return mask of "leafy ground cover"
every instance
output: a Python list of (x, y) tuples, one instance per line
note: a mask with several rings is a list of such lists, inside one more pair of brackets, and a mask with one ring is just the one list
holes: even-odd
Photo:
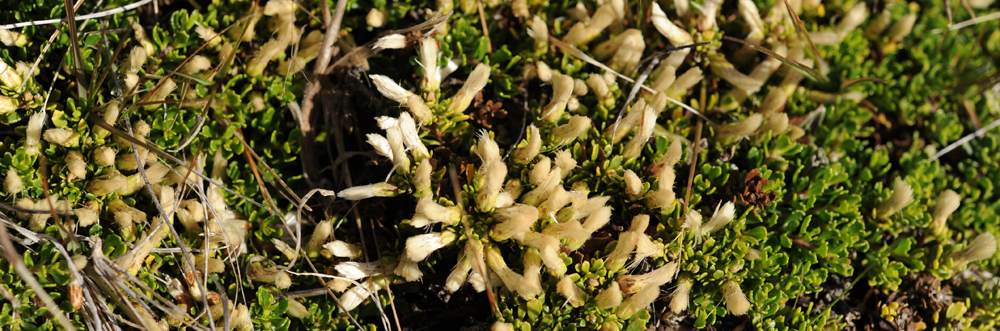
[(996, 235), (1000, 232), (1000, 132), (1000, 8), (990, 0), (942, 2), (773, 0), (635, 1), (354, 1), (109, 1), (79, 3), (38, 0), (0, 3), (0, 173), (4, 178), (0, 235), (0, 325), (6, 329), (253, 329), (736, 330), (994, 330), (1000, 318)]

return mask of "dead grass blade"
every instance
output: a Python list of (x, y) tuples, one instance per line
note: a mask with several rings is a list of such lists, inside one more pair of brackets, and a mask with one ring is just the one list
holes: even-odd
[[(821, 68), (820, 72), (826, 71), (826, 62), (821, 58), (818, 50), (814, 43), (811, 39), (804, 25), (792, 8), (787, 0), (783, 0), (786, 5), (786, 9), (788, 13), (793, 20), (797, 33), (801, 38), (805, 39), (810, 50), (810, 52), (817, 67)], [(823, 77), (824, 81), (827, 78)]]
[(822, 76), (819, 72), (814, 69), (780, 55), (775, 52), (760, 45), (752, 42), (728, 36), (723, 36), (724, 41), (725, 40), (731, 41), (746, 45), (751, 48), (779, 60), (781, 62), (802, 74), (809, 79), (825, 84), (829, 83), (828, 79)]

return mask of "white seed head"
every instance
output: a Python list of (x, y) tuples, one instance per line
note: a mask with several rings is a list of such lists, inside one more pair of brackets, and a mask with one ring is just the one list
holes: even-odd
[(17, 173), (12, 167), (7, 170), (6, 176), (4, 182), (4, 188), (7, 193), (12, 195), (18, 193), (23, 187), (23, 182)]
[(682, 147), (680, 139), (674, 139), (671, 143), (661, 162), (663, 162), (665, 167), (673, 168), (677, 163), (680, 159), (682, 155)]
[(554, 73), (552, 69), (544, 62), (538, 61), (537, 63), (536, 61), (537, 73), (540, 80), (547, 83), (551, 82)]
[(471, 266), (468, 261), (464, 256), (460, 256), (458, 262), (446, 279), (445, 285), (445, 289), (452, 293), (457, 292), (465, 283), (471, 270)]
[(391, 148), (387, 139), (381, 135), (377, 134), (367, 134), (367, 142), (375, 149), (376, 153), (387, 158), (391, 161), (393, 160), (393, 156)]
[(438, 232), (413, 236), (407, 239), (405, 247), (405, 253), (404, 258), (417, 262), (422, 261), (433, 252), (451, 243), (456, 239), (456, 234), (449, 232)]
[(430, 157), (429, 152), (426, 147), (420, 139), (417, 130), (416, 124), (414, 120), (408, 113), (404, 112), (399, 116), (398, 125), (405, 145), (409, 150), (415, 161), (420, 161)]
[(616, 308), (621, 304), (623, 299), (623, 295), (617, 283), (612, 283), (608, 288), (602, 291), (595, 297), (595, 301), (598, 307), (602, 309)]
[(578, 138), (587, 132), (592, 127), (592, 122), (590, 118), (585, 116), (577, 115), (570, 118), (569, 122), (553, 129), (549, 140), (558, 144), (566, 144)]
[(468, 108), (474, 98), (485, 86), (489, 80), (490, 70), (489, 66), (480, 63), (475, 68), (461, 88), (452, 99), (447, 112), (454, 114), (461, 114)]
[(439, 53), (439, 46), (438, 41), (433, 38), (425, 38), (421, 40), (419, 51), (420, 62), (423, 68), (423, 78), (421, 88), (426, 92), (436, 91), (440, 88), (441, 76), (441, 72), (439, 71), (437, 62)]
[(717, 23), (716, 16), (723, 1), (724, 0), (705, 0), (702, 6), (702, 15), (698, 23), (698, 29), (702, 31), (706, 31), (713, 30), (716, 26)]
[(577, 167), (577, 161), (573, 157), (571, 153), (567, 150), (560, 150), (555, 153), (555, 158), (554, 162), (556, 167), (560, 168), (562, 171), (561, 177), (564, 178), (574, 169)]
[(86, 208), (78, 208), (73, 210), (73, 215), (76, 216), (76, 225), (80, 227), (85, 227), (97, 224), (98, 219), (97, 212)]
[(583, 228), (590, 233), (594, 232), (605, 226), (610, 220), (612, 212), (612, 208), (609, 206), (603, 206), (593, 211), (582, 224)]
[(530, 300), (540, 293), (541, 288), (525, 287), (523, 275), (518, 274), (509, 268), (503, 259), (498, 249), (491, 246), (485, 251), (487, 263), (493, 271), (499, 276), (501, 280), (507, 288), (518, 293), (524, 300)]
[(290, 299), (288, 308), (287, 313), (295, 318), (304, 319), (312, 315), (305, 306), (297, 300), (293, 299)]
[(517, 239), (520, 244), (538, 249), (539, 257), (551, 275), (556, 277), (560, 277), (566, 273), (568, 267), (559, 255), (560, 249), (560, 242), (558, 238), (545, 234), (534, 232), (526, 232)]
[(738, 11), (747, 23), (748, 27), (750, 30), (749, 35), (747, 38), (751, 40), (759, 40), (763, 39), (766, 30), (758, 9), (752, 0), (739, 0), (738, 5)]
[(42, 137), (48, 142), (65, 147), (72, 148), (78, 146), (80, 135), (74, 131), (65, 129), (55, 128), (46, 130)]
[(539, 17), (540, 16), (535, 16), (532, 20), (529, 27), (527, 31), (528, 35), (534, 39), (535, 43), (535, 50), (544, 50), (548, 45), (548, 40), (549, 36), (546, 22)]
[(399, 262), (394, 270), (394, 274), (401, 276), (409, 282), (418, 281), (422, 278), (423, 274), (419, 267), (418, 263), (407, 259), (404, 256)]
[(637, 312), (644, 309), (656, 300), (659, 294), (659, 286), (647, 286), (623, 301), (617, 311), (617, 316), (622, 320), (627, 319), (634, 315)]
[(587, 301), (587, 296), (585, 292), (577, 286), (569, 276), (563, 276), (557, 284), (557, 293), (566, 298), (568, 303), (574, 307), (582, 306)]
[(375, 118), (378, 125), (382, 130), (387, 130), (392, 127), (394, 127), (398, 125), (398, 119), (393, 117), (384, 116), (380, 116)]
[(392, 34), (379, 38), (372, 47), (372, 48), (377, 50), (382, 49), (401, 49), (406, 47), (406, 37), (400, 34)]
[(484, 164), (491, 163), (491, 162), (500, 161), (500, 151), (498, 145), (489, 135), (487, 131), (483, 130), (477, 134), (478, 138), (478, 142), (476, 146), (476, 153), (480, 158)]
[(376, 277), (380, 279), (369, 279), (359, 285), (355, 285), (342, 294), (339, 300), (341, 304), (346, 311), (352, 311), (365, 301), (375, 292), (376, 292), (382, 288), (382, 282), (381, 277)]
[(129, 60), (127, 70), (128, 72), (135, 73), (142, 69), (147, 59), (147, 54), (143, 47), (139, 46), (135, 46), (130, 50), (129, 55)]
[(901, 178), (897, 177), (893, 183), (893, 193), (888, 199), (880, 203), (877, 208), (877, 216), (882, 219), (886, 218), (912, 203), (914, 200), (912, 187)]
[(432, 112), (429, 108), (424, 102), (422, 98), (414, 94), (407, 97), (406, 106), (410, 111), (413, 115), (417, 122), (417, 123), (424, 124), (428, 123), (433, 116)]
[(385, 23), (385, 13), (377, 8), (372, 8), (369, 12), (366, 17), (366, 23), (373, 28), (377, 28), (382, 27)]
[(408, 171), (410, 162), (409, 158), (406, 154), (406, 149), (403, 140), (404, 140), (402, 131), (398, 126), (394, 126), (386, 129), (387, 138), (386, 138), (389, 143), (393, 156), (392, 160), (395, 167), (404, 173)]
[(632, 253), (635, 249), (639, 234), (632, 231), (625, 231), (620, 234), (614, 250), (609, 254), (605, 261), (606, 269), (612, 272), (615, 272), (621, 269), (625, 264)]
[(630, 275), (628, 274), (617, 277), (616, 281), (620, 287), (623, 293), (629, 294), (638, 292), (647, 287), (656, 288), (673, 280), (677, 270), (678, 262), (670, 262), (654, 270), (642, 275)]
[(15, 111), (18, 107), (17, 101), (9, 97), (0, 95), (0, 115), (4, 115)]
[(571, 248), (578, 247), (591, 236), (591, 233), (584, 229), (580, 222), (577, 220), (573, 220), (561, 223), (552, 223), (545, 228), (542, 233), (560, 239), (566, 239), (568, 244), (573, 244), (571, 245), (566, 245)]
[(542, 109), (542, 118), (547, 121), (552, 122), (558, 120), (565, 110), (569, 99), (572, 95), (575, 84), (573, 78), (568, 76), (557, 73), (554, 73), (551, 80), (552, 82), (553, 91), (552, 98), (549, 104)]
[(479, 192), (476, 196), (477, 207), (480, 211), (487, 212), (491, 210), (496, 204), (498, 196), (502, 189), (507, 175), (508, 168), (504, 162), (498, 160), (483, 165), (481, 168), (482, 172), (476, 177), (481, 179), (483, 184)]
[(542, 183), (548, 176), (551, 171), (551, 159), (543, 155), (538, 162), (537, 162), (529, 173), (529, 179), (530, 183), (534, 185), (538, 185)]
[(683, 275), (678, 279), (678, 284), (672, 295), (672, 298), (669, 305), (673, 314), (679, 314), (688, 308), (690, 299), (690, 292), (693, 286), (693, 281), (685, 275)]
[(75, 150), (68, 153), (65, 159), (68, 168), (70, 172), (74, 176), (78, 179), (86, 179), (87, 172), (86, 165), (80, 152)]
[(660, 7), (658, 3), (654, 2), (652, 5), (652, 12), (651, 19), (655, 28), (675, 46), (680, 46), (690, 44), (693, 42), (693, 38), (688, 32), (672, 23), (667, 17)]
[(522, 164), (527, 164), (537, 156), (540, 150), (542, 141), (538, 127), (533, 124), (529, 126), (527, 134), (527, 141), (525, 146), (514, 150), (513, 155), (515, 163)]
[(701, 230), (702, 222), (702, 217), (700, 213), (693, 209), (690, 209), (685, 216), (684, 222), (682, 228), (689, 231), (695, 235), (695, 243), (700, 244), (702, 240), (702, 234)]
[(307, 253), (311, 256), (315, 256), (323, 248), (330, 236), (333, 230), (333, 224), (332, 220), (328, 219), (318, 223), (304, 248)]
[(0, 60), (0, 82), (5, 86), (10, 89), (15, 90), (19, 88), (23, 82), (22, 77), (16, 72), (16, 67), (12, 67), (5, 63), (4, 61)]
[(355, 201), (375, 197), (383, 197), (396, 196), (398, 187), (388, 183), (378, 183), (352, 187), (337, 193), (339, 198)]
[(415, 191), (415, 196), (419, 198), (431, 196), (431, 177), (433, 169), (428, 159), (424, 159), (419, 164), (413, 178), (413, 182)]
[(638, 130), (633, 138), (626, 146), (623, 155), (626, 160), (633, 160), (639, 157), (642, 150), (647, 144), (649, 139), (652, 135), (657, 117), (653, 109), (647, 106), (643, 108)]
[(161, 104), (157, 102), (164, 100), (177, 86), (177, 85), (172, 79), (168, 78), (163, 78), (158, 85), (158, 88), (150, 92), (150, 93), (146, 98), (146, 102), (152, 102), (154, 103), (143, 106), (145, 110), (153, 110), (161, 106)]
[(659, 75), (654, 82), (652, 86), (653, 90), (660, 92), (665, 92), (673, 83), (676, 79), (676, 70), (677, 68), (664, 62), (665, 68), (662, 69)]
[(137, 74), (133, 73), (126, 73), (124, 80), (127, 90), (133, 90), (139, 82), (139, 77)]
[(749, 309), (751, 305), (742, 291), (739, 284), (731, 280), (727, 280), (722, 286), (723, 295), (728, 310), (730, 314), (738, 316), (745, 315)]
[(917, 13), (911, 13), (904, 16), (894, 23), (885, 34), (891, 40), (901, 40), (910, 34), (915, 23), (917, 19)]
[(587, 36), (588, 32), (587, 26), (582, 22), (576, 22), (570, 29), (563, 38), (562, 40), (568, 44), (578, 46), (586, 44), (588, 41)]
[(607, 99), (612, 96), (610, 90), (606, 81), (599, 75), (591, 74), (586, 81), (590, 89), (594, 91), (597, 98), (602, 100)]
[(668, 89), (668, 94), (676, 93), (681, 92), (685, 92), (692, 87), (701, 81), (704, 77), (703, 73), (700, 67), (692, 67), (683, 74), (676, 79), (672, 85)]
[(626, 170), (623, 177), (625, 184), (626, 190), (625, 188), (626, 193), (631, 200), (636, 200), (642, 197), (643, 189), (643, 185), (642, 181), (634, 171), (630, 170)]
[(725, 144), (729, 144), (745, 138), (754, 133), (760, 126), (763, 121), (763, 116), (758, 113), (749, 116), (741, 121), (724, 125), (720, 130), (719, 140)]
[(727, 224), (735, 217), (735, 205), (731, 202), (726, 202), (724, 205), (720, 202), (709, 222), (703, 225), (701, 228), (702, 235), (707, 235), (717, 231), (724, 227)]
[(776, 136), (788, 130), (789, 125), (787, 113), (782, 112), (769, 112), (764, 115), (765, 122), (756, 130), (755, 134), (759, 136), (763, 136), (770, 132), (772, 136)]
[(834, 30), (841, 40), (849, 33), (855, 30), (862, 23), (866, 20), (868, 12), (866, 4), (863, 2), (858, 2), (852, 7), (841, 21), (835, 28)]
[(214, 31), (211, 27), (206, 27), (200, 24), (196, 24), (195, 31), (202, 40), (209, 43), (210, 46), (214, 47), (218, 45), (222, 40), (222, 38), (218, 38), (219, 34)]
[(411, 225), (418, 228), (422, 228), (434, 223), (457, 224), (461, 217), (461, 211), (456, 207), (445, 207), (435, 202), (430, 197), (426, 196), (420, 199), (417, 205), (415, 214), (411, 220)]
[(340, 257), (352, 259), (360, 258), (362, 256), (362, 252), (361, 248), (356, 245), (352, 244), (340, 240), (336, 240), (327, 243), (323, 245), (323, 249), (332, 255), (336, 257)]
[(549, 172), (542, 180), (535, 189), (532, 190), (525, 194), (521, 199), (522, 202), (529, 205), (536, 206), (543, 202), (561, 181), (561, 170), (557, 167)]
[(384, 96), (401, 104), (405, 104), (409, 96), (413, 94), (413, 93), (405, 89), (388, 77), (383, 75), (372, 74), (368, 76), (374, 83), (379, 92)]
[(0, 30), (0, 42), (7, 46), (22, 47), (27, 44), (27, 39), (25, 35), (21, 33), (11, 30)]
[[(753, 78), (740, 72), (724, 57), (720, 55), (711, 56), (710, 68), (713, 73), (737, 88), (752, 93), (758, 91), (764, 82)], [(749, 0), (740, 0), (744, 2)]]
[(618, 17), (615, 9), (609, 4), (605, 4), (597, 9), (592, 17), (590, 22), (587, 24), (585, 32), (586, 32), (581, 44), (589, 42), (598, 36), (602, 34), (603, 30), (612, 24)]
[(966, 263), (973, 262), (990, 258), (996, 253), (997, 245), (997, 241), (994, 235), (989, 232), (984, 232), (976, 237), (966, 248), (957, 252), (951, 254), (950, 257), (955, 260), (960, 266)]
[(183, 71), (185, 74), (192, 75), (207, 69), (211, 68), (211, 60), (207, 57), (200, 55), (194, 55), (183, 68)]
[(958, 209), (961, 203), (961, 197), (954, 191), (949, 189), (942, 192), (939, 196), (934, 210), (932, 215), (933, 229), (935, 233), (939, 233), (943, 232), (947, 218), (955, 211)]
[(498, 241), (503, 241), (513, 237), (517, 237), (529, 231), (538, 219), (539, 215), (538, 209), (532, 206), (523, 204), (520, 204), (499, 210), (493, 215), (499, 224), (494, 225), (491, 232), (491, 237)]

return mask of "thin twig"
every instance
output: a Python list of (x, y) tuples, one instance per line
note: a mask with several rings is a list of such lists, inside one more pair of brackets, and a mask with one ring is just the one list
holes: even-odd
[(968, 135), (967, 135), (951, 144), (932, 156), (928, 161), (933, 161), (948, 153), (958, 147), (968, 142), (977, 137), (981, 137), (988, 131), (1000, 125), (1000, 119), (999, 119), (992, 122), (988, 125)]
[[(346, 8), (347, 0), (339, 0), (333, 18), (329, 21), (313, 71), (313, 79), (307, 83), (303, 98), (302, 111), (299, 120), (299, 124), (302, 134), (300, 139), (302, 163), (305, 171), (305, 179), (311, 184), (317, 177), (316, 165), (312, 161), (314, 154), (314, 146), (313, 142), (314, 132), (310, 122), (312, 110), (314, 109), (314, 100), (319, 91), (322, 84), (321, 76), (329, 64), (332, 56), (332, 49), (338, 38), (340, 28)], [(329, 8), (328, 1), (322, 1), (323, 5), (324, 17), (328, 16)]]
[[(105, 17), (135, 9), (148, 3), (153, 0), (141, 0), (141, 1), (121, 7), (87, 15), (75, 16), (73, 20), (77, 21)], [(61, 19), (54, 19), (25, 22), (4, 25), (0, 25), (0, 30), (6, 30), (30, 26), (56, 24), (64, 21), (67, 19), (63, 18)]]

